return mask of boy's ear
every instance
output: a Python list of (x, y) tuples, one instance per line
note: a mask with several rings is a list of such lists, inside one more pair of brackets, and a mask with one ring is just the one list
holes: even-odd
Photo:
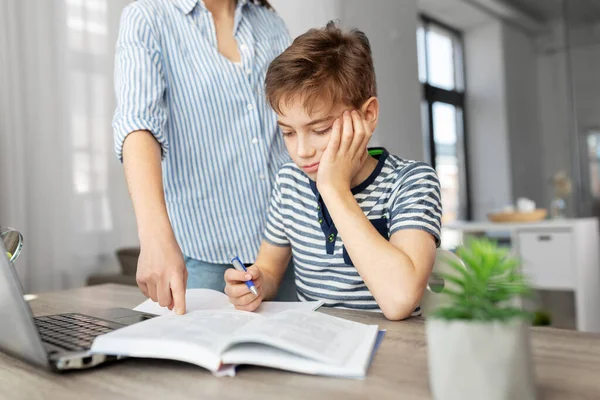
[(374, 132), (377, 125), (379, 113), (379, 103), (377, 97), (371, 97), (365, 102), (361, 108), (361, 112), (365, 120), (369, 125), (371, 132)]

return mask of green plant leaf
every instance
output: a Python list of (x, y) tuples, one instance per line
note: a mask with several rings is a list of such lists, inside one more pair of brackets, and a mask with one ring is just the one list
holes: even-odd
[(466, 284), (462, 279), (456, 277), (456, 276), (448, 274), (439, 274), (439, 276), (443, 278), (446, 281), (451, 282), (462, 288), (464, 290), (467, 285)]
[(512, 256), (509, 249), (500, 247), (495, 241), (487, 238), (467, 238), (464, 245), (456, 249), (456, 254), (464, 264), (451, 259), (446, 261), (452, 269), (452, 273), (443, 273), (439, 275), (456, 288), (451, 289), (446, 286), (441, 291), (448, 296), (449, 304), (436, 310), (430, 315), (434, 318), (489, 321), (496, 320), (504, 321), (513, 318), (532, 318), (531, 314), (515, 306), (515, 300), (535, 293), (521, 272), (519, 259)]

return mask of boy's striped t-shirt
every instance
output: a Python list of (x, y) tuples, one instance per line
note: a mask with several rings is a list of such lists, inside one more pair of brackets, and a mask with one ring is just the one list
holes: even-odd
[[(321, 300), (325, 306), (353, 309), (380, 311), (379, 307), (348, 255), (343, 242), (313, 181), (292, 162), (283, 166), (278, 173), (268, 212), (265, 238), (269, 243), (279, 246), (291, 246), (294, 262), (298, 297), (304, 301)], [(351, 190), (364, 213), (381, 235), (387, 239), (396, 232), (403, 229), (421, 229), (431, 234), (439, 247), (442, 213), (439, 181), (434, 169), (426, 163), (405, 160), (390, 154), (384, 149), (380, 149), (377, 166), (367, 180)], [(412, 314), (420, 315), (420, 307)]]

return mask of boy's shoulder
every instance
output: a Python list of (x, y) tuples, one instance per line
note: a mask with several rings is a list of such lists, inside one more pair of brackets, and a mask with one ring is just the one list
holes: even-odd
[(310, 185), (310, 180), (304, 172), (293, 162), (287, 162), (281, 166), (277, 174), (276, 181), (280, 186), (284, 180), (289, 185), (298, 185), (305, 186)]
[(389, 178), (395, 180), (404, 180), (413, 175), (418, 174), (424, 176), (430, 175), (432, 178), (437, 180), (437, 174), (433, 167), (426, 162), (408, 159), (404, 159), (398, 156), (391, 154), (389, 154), (386, 158), (382, 172), (384, 174)]

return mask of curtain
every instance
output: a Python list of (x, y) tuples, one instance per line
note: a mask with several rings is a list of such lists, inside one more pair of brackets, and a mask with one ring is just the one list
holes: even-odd
[(114, 109), (113, 72), (114, 46), (118, 31), (120, 12), (129, 1), (119, 0), (3, 0), (0, 10), (0, 225), (13, 227), (23, 233), (25, 240), (22, 254), (15, 265), (26, 292), (40, 292), (82, 286), (91, 273), (114, 272), (119, 269), (114, 253), (117, 248), (138, 245), (134, 213), (128, 195), (122, 167), (113, 154), (111, 120)]

